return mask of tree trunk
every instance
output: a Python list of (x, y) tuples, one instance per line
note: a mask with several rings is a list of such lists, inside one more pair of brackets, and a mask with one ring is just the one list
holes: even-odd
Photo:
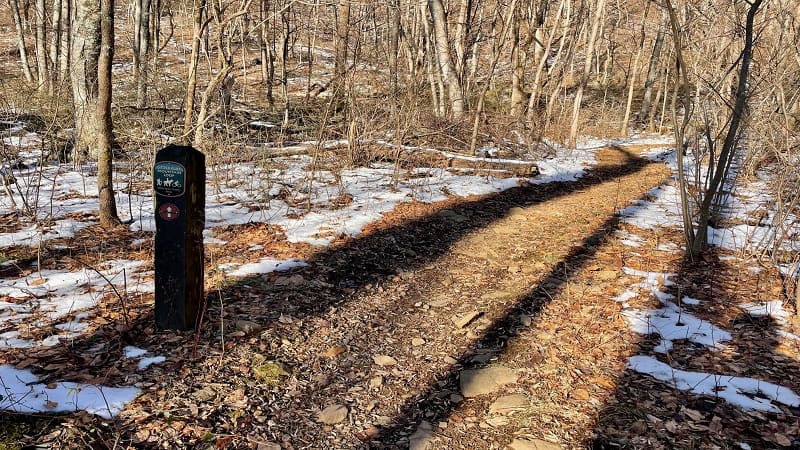
[(388, 25), (389, 29), (389, 47), (388, 52), (389, 56), (390, 88), (393, 98), (397, 97), (399, 91), (398, 87), (399, 53), (399, 47), (401, 20), (400, 0), (392, 0), (389, 7), (389, 12), (390, 16)]
[(627, 134), (628, 123), (630, 119), (633, 98), (635, 86), (636, 76), (639, 68), (639, 64), (644, 47), (646, 34), (646, 21), (650, 7), (650, 3), (647, 3), (642, 20), (639, 43), (633, 62), (630, 67), (628, 78), (628, 92), (625, 111), (621, 126), (620, 133), (623, 136)]
[(147, 80), (149, 60), (151, 44), (150, 20), (151, 0), (136, 0), (134, 6), (134, 37), (133, 54), (134, 76), (134, 83), (136, 87), (136, 106), (139, 108), (145, 108), (147, 101)]
[(447, 94), (450, 105), (450, 110), (454, 118), (459, 118), (463, 116), (465, 107), (461, 85), (456, 73), (450, 52), (449, 45), (446, 16), (442, 0), (428, 0), (428, 4), (430, 11), (433, 24), (434, 40), (439, 70), (447, 90)]
[(98, 149), (96, 127), (98, 84), (98, 60), (100, 52), (101, 30), (100, 5), (98, 0), (77, 0), (75, 4), (75, 15), (72, 36), (70, 71), (73, 95), (76, 136), (73, 152), (73, 160), (75, 164), (80, 164), (90, 153)]
[(510, 106), (511, 114), (515, 116), (521, 113), (526, 102), (526, 94), (523, 88), (524, 84), (525, 60), (520, 44), (520, 28), (519, 19), (515, 18), (512, 25), (511, 50), (511, 91)]
[(35, 17), (36, 21), (35, 28), (35, 49), (37, 65), (38, 90), (43, 92), (48, 91), (50, 87), (50, 81), (48, 67), (48, 58), (46, 33), (47, 27), (46, 20), (47, 22), (45, 0), (36, 0), (35, 5)]
[(261, 67), (262, 81), (266, 86), (267, 91), (266, 94), (268, 103), (272, 108), (274, 105), (274, 97), (273, 92), (275, 68), (274, 33), (269, 33), (266, 25), (270, 22), (267, 18), (269, 11), (269, 4), (268, 0), (261, 0), (259, 4), (259, 16), (260, 20), (259, 33), (259, 41), (261, 60)]
[[(539, 105), (539, 99), (542, 88), (542, 77), (552, 46), (556, 33), (555, 31), (563, 12), (566, 0), (560, 0), (556, 13), (553, 17), (554, 25), (548, 36), (540, 56), (537, 56), (538, 63), (532, 86), (532, 91), (528, 103), (528, 110), (526, 116), (528, 120), (532, 119)], [(539, 36), (544, 26), (544, 20), (537, 29), (537, 36)], [(564, 33), (566, 33), (568, 17), (565, 21)], [(562, 36), (561, 46), (565, 40)]]
[(197, 71), (200, 54), (200, 46), (205, 28), (204, 16), (204, 12), (206, 5), (206, 0), (196, 0), (200, 3), (195, 4), (193, 23), (193, 32), (192, 49), (187, 80), (187, 89), (184, 107), (184, 120), (183, 141), (188, 144), (192, 133), (195, 96), (197, 85)]
[(113, 130), (111, 106), (112, 102), (112, 70), (114, 43), (114, 0), (100, 0), (101, 32), (101, 42), (98, 63), (98, 77), (97, 117), (98, 171), (99, 216), (101, 225), (110, 225), (119, 224), (113, 186)]
[(511, 22), (516, 15), (516, 8), (517, 0), (512, 0), (508, 8), (507, 18), (502, 23), (502, 27), (500, 33), (500, 43), (493, 58), (486, 81), (483, 86), (479, 95), (478, 102), (475, 112), (469, 150), (470, 154), (474, 153), (477, 143), (477, 139), (480, 123), (481, 116), (484, 108), (486, 94), (491, 84), (492, 79), (503, 50), (502, 44), (506, 39), (506, 34), (511, 26)]
[(49, 86), (49, 95), (54, 95), (56, 86), (63, 80), (61, 74), (58, 70), (60, 43), (62, 31), (62, 20), (61, 16), (62, 10), (62, 0), (53, 0), (52, 7), (51, 35), (48, 52), (49, 53), (48, 60), (51, 77), (51, 82)]
[(469, 36), (471, 32), (472, 12), (472, 0), (461, 0), (459, 6), (459, 12), (454, 31), (454, 48), (456, 56), (455, 66), (455, 70), (462, 83), (466, 76), (466, 65), (469, 53), (468, 46)]
[(21, 17), (18, 0), (9, 0), (10, 5), (13, 18), (17, 30), (18, 42), (18, 47), (20, 54), (20, 59), (24, 76), (29, 83), (33, 82), (33, 76), (30, 65), (26, 47), (24, 25)]
[(349, 30), (350, 26), (350, 0), (339, 0), (336, 11), (336, 26), (335, 49), (335, 62), (334, 75), (338, 84), (342, 85), (347, 71), (348, 49)]
[(599, 28), (603, 19), (605, 6), (605, 0), (599, 0), (597, 3), (591, 31), (587, 38), (586, 59), (583, 72), (574, 102), (570, 132), (567, 145), (571, 150), (576, 148), (580, 112), (582, 99), (592, 68), (593, 56)]
[(646, 120), (650, 114), (650, 110), (652, 103), (653, 88), (656, 78), (659, 73), (658, 68), (666, 30), (666, 22), (668, 19), (665, 9), (663, 15), (656, 37), (650, 59), (644, 85), (644, 93), (641, 107), (639, 115), (640, 120)]
[(61, 0), (61, 27), (59, 40), (58, 77), (61, 83), (68, 82), (71, 53), (71, 40), (72, 22), (74, 18), (73, 3), (71, 0)]

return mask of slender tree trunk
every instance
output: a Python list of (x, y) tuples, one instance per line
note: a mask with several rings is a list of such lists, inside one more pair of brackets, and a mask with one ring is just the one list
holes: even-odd
[(56, 85), (59, 85), (62, 80), (61, 74), (58, 70), (60, 43), (62, 31), (62, 21), (61, 17), (62, 9), (62, 0), (53, 0), (52, 7), (51, 33), (48, 54), (49, 52), (48, 63), (50, 68), (51, 80), (48, 93), (52, 96), (55, 92)]
[(34, 80), (31, 69), (26, 47), (24, 26), (20, 12), (19, 4), (19, 0), (9, 0), (10, 7), (17, 32), (18, 42), (18, 47), (20, 54), (20, 59), (24, 76), (26, 80), (31, 84)]
[(430, 11), (433, 24), (434, 40), (439, 69), (439, 71), (446, 86), (448, 99), (450, 104), (450, 110), (454, 118), (459, 118), (463, 116), (465, 109), (465, 105), (462, 91), (462, 87), (456, 73), (450, 52), (447, 28), (447, 22), (444, 7), (442, 0), (428, 0), (428, 4)]
[(136, 0), (134, 6), (134, 43), (133, 48), (134, 82), (136, 89), (136, 106), (143, 109), (147, 104), (148, 68), (150, 61), (151, 35), (150, 28), (151, 0)]
[(187, 80), (187, 91), (184, 105), (185, 109), (184, 114), (184, 127), (183, 138), (184, 142), (189, 143), (192, 132), (195, 97), (197, 86), (197, 71), (201, 49), (200, 48), (205, 28), (204, 15), (206, 4), (206, 0), (196, 0), (194, 8), (192, 49)]
[(472, 14), (473, 4), (472, 0), (460, 0), (458, 17), (455, 26), (453, 42), (456, 57), (455, 60), (455, 70), (459, 79), (463, 81), (466, 77), (466, 65), (469, 53), (469, 36), (471, 32), (472, 23)]
[(271, 108), (274, 107), (274, 96), (273, 92), (275, 69), (274, 32), (274, 26), (272, 34), (268, 31), (267, 26), (270, 21), (267, 17), (269, 13), (269, 0), (260, 0), (259, 15), (260, 20), (259, 33), (259, 40), (261, 59), (261, 64), (262, 82), (266, 85), (267, 93), (266, 91), (267, 100)]
[(399, 73), (398, 75), (399, 65), (399, 48), (401, 20), (400, 0), (392, 0), (389, 6), (389, 47), (388, 52), (389, 60), (390, 82), (390, 88), (393, 98), (397, 96), (399, 92), (398, 85)]
[(95, 152), (99, 147), (97, 140), (96, 124), (98, 85), (98, 62), (100, 51), (101, 32), (100, 5), (98, 0), (76, 0), (75, 5), (75, 17), (71, 41), (72, 45), (70, 67), (73, 96), (76, 136), (73, 152), (73, 160), (75, 164), (80, 164), (85, 157), (89, 155), (95, 156)]
[(37, 67), (38, 89), (43, 92), (50, 90), (50, 81), (48, 67), (47, 36), (46, 37), (47, 23), (45, 0), (36, 0), (35, 5), (35, 48)]
[(586, 59), (583, 74), (574, 100), (572, 118), (568, 143), (568, 147), (572, 149), (576, 148), (580, 112), (583, 95), (591, 73), (593, 57), (598, 31), (604, 16), (605, 0), (599, 0), (597, 3), (594, 18), (592, 22), (591, 32), (587, 38)]
[(336, 28), (335, 51), (335, 65), (334, 74), (338, 83), (343, 83), (347, 69), (349, 32), (350, 24), (350, 0), (339, 0), (336, 10)]
[(628, 92), (625, 111), (621, 126), (620, 133), (623, 136), (627, 134), (628, 123), (631, 115), (631, 111), (636, 79), (636, 75), (639, 69), (639, 64), (644, 48), (646, 33), (646, 23), (647, 17), (650, 7), (650, 3), (647, 3), (642, 19), (642, 24), (641, 24), (639, 44), (636, 54), (630, 68), (627, 83), (628, 81)]
[(502, 26), (500, 34), (500, 44), (497, 48), (488, 73), (487, 80), (480, 93), (474, 119), (469, 151), (474, 154), (477, 143), (477, 139), (480, 123), (481, 116), (484, 108), (486, 94), (488, 90), (496, 68), (503, 50), (502, 43), (505, 42), (507, 33), (516, 14), (516, 8), (517, 0), (512, 0), (508, 8), (506, 20), (502, 22)]
[(512, 23), (511, 50), (511, 91), (510, 106), (511, 114), (515, 116), (520, 114), (526, 101), (526, 94), (524, 90), (524, 81), (525, 63), (524, 52), (520, 47), (520, 28), (519, 19), (515, 18)]
[[(555, 35), (555, 26), (548, 36), (542, 52), (541, 56), (537, 58), (538, 63), (532, 86), (532, 91), (528, 103), (528, 110), (526, 115), (529, 120), (533, 118), (539, 104), (539, 99), (542, 87), (542, 77), (553, 42)], [(566, 0), (561, 0), (553, 20), (555, 25), (559, 23), (560, 18), (565, 5)], [(544, 22), (536, 29), (538, 34), (544, 26)], [(565, 21), (565, 26), (568, 19), (568, 17)], [(564, 40), (562, 36), (562, 46)]]
[(111, 107), (112, 103), (112, 70), (114, 43), (114, 0), (100, 0), (101, 32), (101, 42), (98, 63), (97, 134), (98, 154), (98, 183), (99, 205), (99, 217), (101, 225), (112, 225), (120, 222), (118, 217), (113, 186), (113, 128)]
[(666, 33), (666, 24), (668, 17), (666, 10), (664, 8), (662, 19), (656, 37), (650, 59), (644, 85), (644, 93), (640, 112), (639, 114), (640, 120), (646, 120), (649, 116), (652, 103), (653, 86), (659, 73), (659, 63), (665, 35)]
[(72, 22), (74, 18), (73, 3), (71, 0), (61, 0), (61, 15), (62, 22), (61, 31), (59, 42), (58, 76), (62, 83), (68, 82), (71, 53), (71, 40)]

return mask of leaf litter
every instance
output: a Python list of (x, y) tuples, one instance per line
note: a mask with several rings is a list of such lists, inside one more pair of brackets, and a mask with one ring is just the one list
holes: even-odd
[[(500, 448), (514, 441), (556, 443), (565, 448), (584, 448), (587, 444), (663, 448), (685, 445), (705, 447), (794, 445), (798, 422), (789, 419), (796, 411), (798, 345), (780, 334), (797, 330), (793, 316), (758, 313), (774, 309), (776, 271), (768, 268), (753, 276), (745, 260), (716, 260), (687, 269), (677, 253), (681, 234), (674, 229), (624, 223), (605, 229), (609, 214), (648, 190), (653, 198), (652, 184), (665, 176), (663, 166), (653, 164), (614, 183), (593, 183), (591, 171), (577, 185), (541, 184), (533, 195), (548, 199), (511, 214), (493, 215), (509, 207), (496, 200), (445, 198), (436, 203), (405, 202), (364, 226), (359, 237), (333, 232), (332, 252), (289, 241), (279, 228), (232, 224), (216, 226), (213, 268), (226, 272), (225, 283), (209, 280), (209, 308), (200, 334), (160, 333), (152, 329), (152, 297), (145, 294), (126, 298), (131, 327), (121, 327), (122, 312), (113, 294), (105, 291), (84, 321), (92, 325), (70, 341), (71, 347), (37, 347), (4, 355), (5, 362), (46, 374), (42, 382), (56, 387), (63, 379), (137, 388), (141, 394), (126, 407), (91, 413), (119, 416), (104, 433), (126, 446), (183, 448), (209, 443), (218, 448), (257, 448), (259, 444), (293, 448), (407, 447), (412, 441), (433, 448)], [(505, 367), (517, 374), (515, 381), (479, 397), (465, 398), (459, 388), (459, 374), (486, 367)], [(61, 420), (67, 425), (36, 438), (67, 449), (67, 435), (92, 440), (91, 421), (67, 416)], [(627, 313), (639, 310), (651, 318), (666, 316), (692, 332), (681, 335), (652, 329), (631, 330)], [(500, 413), (490, 407), (499, 397), (523, 395), (533, 401)], [(150, 355), (166, 355), (165, 361), (141, 371), (133, 369)], [(509, 202), (524, 205), (531, 192), (509, 195)], [(120, 357), (131, 344), (145, 351), (127, 359)], [(120, 238), (140, 247), (140, 233)], [(88, 376), (86, 367), (103, 368), (102, 377)], [(667, 338), (673, 345), (660, 354), (655, 348)], [(599, 160), (601, 166), (615, 159), (608, 151)], [(333, 419), (318, 423), (320, 413), (328, 410)], [(450, 318), (471, 317), (461, 327)], [(125, 254), (106, 249), (106, 259)], [(614, 299), (625, 292), (627, 307)], [(697, 318), (696, 325), (686, 326), (687, 317)], [(604, 232), (587, 239), (598, 228)]]

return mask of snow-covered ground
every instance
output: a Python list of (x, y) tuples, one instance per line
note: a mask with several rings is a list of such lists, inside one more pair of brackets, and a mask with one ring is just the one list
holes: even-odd
[[(670, 353), (674, 341), (680, 340), (713, 350), (721, 350), (732, 337), (729, 332), (707, 321), (701, 320), (692, 314), (692, 308), (702, 307), (702, 301), (689, 297), (678, 300), (664, 289), (673, 285), (674, 273), (643, 272), (625, 266), (624, 273), (642, 278), (615, 299), (620, 303), (633, 331), (643, 335), (657, 335), (661, 341), (653, 350), (658, 353)], [(635, 355), (630, 358), (628, 366), (631, 370), (649, 375), (678, 389), (698, 394), (715, 396), (741, 408), (779, 413), (778, 404), (794, 407), (800, 406), (800, 397), (788, 388), (761, 380), (724, 374), (684, 371), (664, 363), (650, 355)], [(739, 182), (734, 191), (726, 196), (723, 211), (725, 218), (746, 222), (721, 229), (709, 227), (708, 238), (709, 244), (731, 251), (735, 256), (726, 257), (746, 260), (765, 246), (772, 244), (779, 231), (771, 225), (776, 213), (768, 208), (771, 199), (765, 181)], [(644, 230), (666, 227), (678, 228), (682, 222), (678, 191), (674, 176), (669, 182), (648, 192), (647, 199), (638, 201), (619, 212), (623, 222)], [(739, 305), (744, 312), (754, 317), (771, 316), (778, 326), (777, 335), (783, 339), (798, 340), (797, 336), (783, 328), (787, 322), (788, 312), (784, 310), (782, 302), (778, 299), (759, 303)], [(652, 296), (662, 304), (662, 308), (645, 310), (632, 308), (628, 301), (642, 294)], [(678, 174), (674, 150), (653, 148), (649, 153), (650, 158), (665, 161)], [(644, 238), (631, 233), (624, 233), (622, 243), (633, 248), (640, 248), (645, 242)], [(782, 241), (782, 248), (795, 251), (799, 243), (791, 240)], [(763, 211), (763, 217), (756, 225), (747, 223), (754, 213)], [(662, 243), (657, 250), (679, 253), (684, 249), (665, 247)], [(755, 266), (751, 269), (755, 272), (760, 268)]]
[[(267, 223), (281, 227), (289, 241), (328, 246), (338, 235), (356, 236), (367, 226), (402, 203), (411, 201), (434, 202), (457, 196), (477, 195), (498, 192), (524, 184), (575, 180), (595, 163), (594, 154), (607, 144), (593, 139), (574, 151), (558, 149), (555, 158), (537, 162), (542, 174), (537, 179), (503, 178), (465, 174), (440, 168), (420, 168), (398, 172), (392, 164), (379, 164), (333, 173), (325, 170), (309, 171), (313, 161), (309, 156), (291, 156), (271, 159), (268, 166), (251, 163), (215, 166), (207, 168), (206, 245), (225, 245), (214, 233), (215, 228), (246, 223)], [(139, 271), (145, 261), (113, 260), (103, 264), (98, 273), (89, 268), (73, 272), (22, 268), (31, 275), (14, 279), (0, 279), (0, 295), (10, 301), (0, 302), (0, 348), (25, 348), (49, 346), (79, 338), (86, 333), (99, 300), (115, 289), (126, 294), (153, 292), (152, 273)], [(37, 218), (0, 235), (0, 250), (14, 246), (40, 247), (55, 239), (74, 237), (76, 232), (95, 223), (97, 181), (92, 166), (76, 170), (69, 166), (39, 166), (40, 154), (35, 148), (42, 140), (34, 133), (25, 133), (21, 123), (5, 144), (21, 146), (19, 169), (6, 168), (14, 175), (17, 184), (11, 187), (13, 199), (0, 190), (0, 211), (27, 206)], [(33, 372), (1, 366), (0, 377), (4, 383), (0, 408), (23, 412), (70, 411), (80, 409), (105, 417), (115, 416), (139, 391), (134, 388), (114, 388), (67, 383), (39, 385)], [(130, 227), (133, 231), (155, 232), (151, 189), (130, 192), (129, 186), (137, 181), (130, 169), (116, 173), (117, 204), (122, 220), (132, 220)], [(307, 264), (303, 260), (262, 258), (256, 261), (221, 264), (218, 268), (229, 276), (238, 277), (288, 270)], [(147, 354), (147, 350), (127, 347), (119, 358), (137, 358), (139, 370), (164, 361), (164, 356)], [(31, 330), (53, 330), (38, 339), (25, 338)], [(10, 265), (18, 263), (12, 260), (0, 263)]]
[[(542, 174), (534, 179), (466, 175), (439, 168), (420, 168), (398, 172), (394, 166), (385, 164), (333, 172), (322, 170), (308, 172), (313, 160), (305, 155), (271, 159), (268, 166), (252, 163), (208, 167), (205, 245), (225, 245), (213, 232), (218, 227), (257, 222), (279, 226), (290, 242), (303, 242), (326, 247), (339, 235), (354, 236), (405, 201), (433, 202), (449, 198), (502, 191), (526, 183), (535, 184), (575, 180), (595, 163), (595, 152), (609, 145), (640, 144), (658, 145), (648, 155), (675, 165), (668, 138), (642, 136), (608, 142), (591, 139), (572, 151), (557, 147), (555, 158), (537, 162)], [(100, 298), (113, 288), (142, 293), (152, 292), (152, 274), (140, 271), (143, 261), (113, 259), (98, 268), (101, 274), (89, 269), (73, 272), (22, 268), (31, 274), (21, 278), (0, 280), (0, 295), (9, 301), (0, 302), (0, 348), (26, 348), (52, 345), (83, 337)], [(76, 171), (67, 166), (38, 166), (38, 152), (24, 148), (22, 159), (27, 168), (12, 170), (17, 182), (12, 199), (0, 189), (0, 212), (30, 204), (37, 219), (0, 234), (0, 247), (53, 245), (50, 240), (74, 236), (79, 230), (96, 222), (92, 212), (97, 210), (96, 181), (90, 170)], [(643, 272), (626, 267), (627, 275), (641, 278), (618, 298), (634, 331), (661, 336), (657, 351), (669, 353), (675, 340), (687, 340), (710, 349), (722, 349), (731, 338), (730, 333), (692, 315), (687, 307), (697, 306), (700, 301), (687, 297), (679, 299), (664, 291), (675, 274)], [(135, 387), (116, 388), (65, 383), (37, 384), (38, 378), (31, 372), (0, 365), (0, 409), (33, 412), (85, 410), (103, 417), (113, 417), (139, 394)], [(782, 387), (752, 379), (680, 371), (646, 355), (631, 357), (629, 367), (682, 389), (721, 397), (743, 407), (774, 411), (775, 403), (798, 406), (798, 395)], [(681, 222), (675, 187), (667, 185), (651, 190), (647, 199), (620, 210), (623, 221), (644, 229), (679, 226)], [(125, 171), (117, 174), (118, 208), (124, 220), (132, 220), (131, 229), (146, 232), (155, 231), (151, 189), (123, 193), (133, 181)], [(218, 266), (227, 276), (239, 277), (286, 270), (306, 264), (302, 260), (261, 259)], [(713, 242), (729, 248), (742, 249), (765, 237), (745, 229), (710, 232)], [(729, 214), (744, 214), (762, 200), (757, 185), (746, 195), (732, 195), (729, 202)], [(137, 359), (139, 371), (166, 360), (164, 355), (149, 355), (147, 350), (126, 347), (119, 358)], [(654, 295), (661, 303), (661, 309), (633, 310), (626, 301), (641, 295)], [(781, 314), (780, 304), (772, 303), (742, 306), (752, 314)], [(19, 131), (6, 145), (36, 145), (39, 137)], [(624, 232), (622, 242), (634, 249), (645, 244), (643, 237)], [(55, 329), (36, 341), (25, 337), (31, 329)], [(676, 245), (661, 244), (659, 249), (680, 252)], [(756, 391), (766, 398), (751, 399)], [(8, 266), (16, 261), (0, 261)]]

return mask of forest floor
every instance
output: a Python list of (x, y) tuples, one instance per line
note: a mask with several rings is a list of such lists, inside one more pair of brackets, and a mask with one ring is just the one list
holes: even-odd
[[(797, 448), (800, 422), (800, 320), (781, 307), (786, 282), (775, 267), (759, 266), (735, 252), (716, 247), (692, 264), (682, 258), (680, 230), (635, 209), (658, 203), (659, 191), (669, 192), (671, 167), (653, 156), (656, 145), (614, 145), (596, 152), (597, 164), (577, 180), (525, 185), (479, 196), (400, 204), (351, 237), (340, 235), (326, 248), (290, 242), (269, 223), (240, 223), (217, 228), (213, 235), (220, 243), (207, 246), (207, 309), (198, 333), (161, 332), (153, 329), (152, 295), (144, 288), (125, 299), (107, 292), (76, 339), (63, 339), (56, 345), (7, 346), (1, 357), (6, 394), (14, 376), (39, 397), (63, 388), (88, 392), (62, 381), (136, 387), (135, 399), (60, 416), (42, 413), (62, 406), (55, 397), (30, 414), (5, 413), (0, 420), (6, 445), (35, 448), (255, 448), (263, 450), (321, 448), (503, 449), (610, 448)], [(103, 267), (104, 261), (151, 260), (152, 250), (139, 232), (90, 225), (53, 245), (44, 257), (62, 268)], [(25, 264), (37, 259), (36, 251), (11, 246), (0, 274), (5, 280), (36, 275)], [(22, 332), (4, 339), (36, 339), (46, 335)], [(9, 403), (14, 395), (4, 398), (3, 409), (26, 411)], [(15, 302), (9, 291), (0, 291), (7, 303)], [(272, 270), (243, 270), (272, 264)], [(238, 272), (226, 273), (220, 267), (236, 267)], [(23, 397), (17, 403), (35, 410)], [(28, 290), (38, 285), (28, 278)]]

